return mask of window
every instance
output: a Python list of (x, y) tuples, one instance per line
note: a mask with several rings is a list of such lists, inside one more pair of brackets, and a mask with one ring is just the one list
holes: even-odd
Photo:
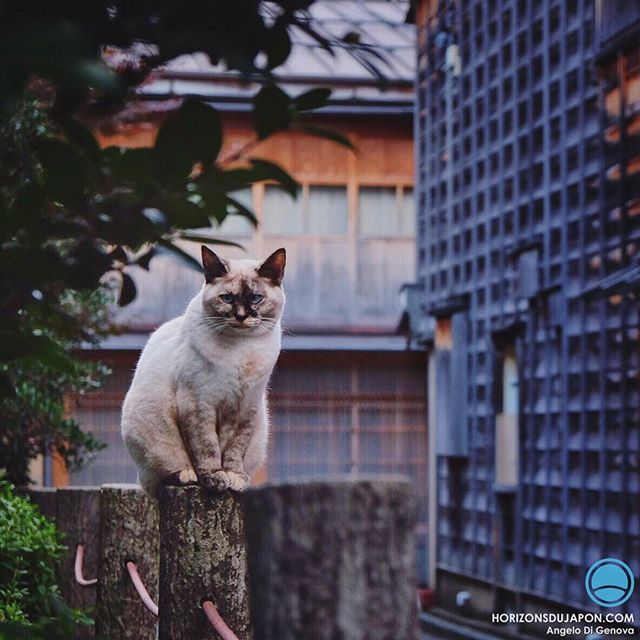
[(291, 196), (274, 186), (268, 185), (265, 188), (264, 199), (264, 230), (266, 235), (278, 235), (289, 236), (302, 235), (304, 226), (301, 203), (301, 196), (296, 200), (292, 199)]
[(265, 188), (264, 207), (264, 226), (265, 234), (269, 236), (328, 235), (346, 235), (348, 225), (348, 208), (346, 187), (322, 186), (314, 185), (305, 187), (302, 194), (295, 200), (281, 190), (268, 184)]
[(346, 187), (310, 186), (307, 195), (307, 219), (306, 232), (315, 235), (343, 235), (347, 233), (348, 221), (348, 208)]
[(368, 237), (377, 236), (385, 237), (410, 236), (415, 235), (415, 207), (412, 188), (383, 187), (361, 187), (359, 194), (359, 235)]

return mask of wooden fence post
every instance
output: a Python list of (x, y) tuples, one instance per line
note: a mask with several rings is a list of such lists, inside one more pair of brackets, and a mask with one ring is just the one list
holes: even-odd
[(98, 570), (98, 599), (96, 617), (96, 638), (112, 640), (155, 640), (157, 619), (144, 605), (133, 584), (125, 563), (130, 560), (135, 562), (141, 578), (152, 599), (157, 603), (158, 593), (159, 538), (158, 531), (158, 514), (156, 502), (147, 496), (138, 485), (102, 485), (100, 493), (100, 548)]
[[(100, 517), (99, 508), (99, 487), (73, 487), (58, 489), (57, 496), (56, 526), (63, 535), (63, 542), (67, 548), (58, 568), (58, 579), (63, 597), (71, 607), (81, 609), (90, 617), (95, 616), (96, 594), (96, 585), (82, 586), (75, 579), (75, 563), (78, 544), (83, 546), (83, 575), (86, 580), (97, 578), (98, 566)], [(94, 626), (77, 626), (76, 638), (94, 638)]]
[(159, 640), (219, 640), (219, 636), (208, 622), (200, 605), (205, 598), (213, 601), (226, 625), (242, 640), (252, 640), (246, 583), (247, 578), (243, 515), (239, 496), (231, 492), (216, 494), (207, 493), (197, 486), (182, 487), (162, 487), (160, 495), (160, 567)]
[(27, 496), (33, 504), (37, 505), (41, 514), (54, 521), (56, 516), (57, 492), (56, 488), (36, 486), (30, 486), (28, 487), (18, 487), (15, 492), (19, 495)]
[(246, 493), (245, 504), (252, 619), (256, 640), (413, 640), (416, 636), (416, 568), (414, 539), (415, 503), (410, 484), (402, 479), (384, 479), (310, 482), (263, 487)]

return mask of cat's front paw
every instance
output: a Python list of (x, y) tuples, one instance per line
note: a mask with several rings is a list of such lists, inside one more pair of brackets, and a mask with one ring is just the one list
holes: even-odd
[(230, 481), (229, 488), (235, 491), (240, 492), (244, 491), (248, 486), (250, 482), (250, 478), (248, 474), (244, 472), (237, 472), (228, 470), (227, 475)]
[(201, 473), (199, 476), (199, 482), (203, 488), (210, 491), (221, 492), (230, 487), (230, 479), (226, 471), (222, 470), (217, 470), (217, 471)]
[(170, 473), (164, 480), (164, 484), (175, 486), (183, 486), (197, 484), (198, 479), (194, 470), (192, 468)]
[(178, 477), (180, 484), (184, 485), (197, 484), (198, 480), (195, 471), (192, 469), (187, 469), (179, 472)]

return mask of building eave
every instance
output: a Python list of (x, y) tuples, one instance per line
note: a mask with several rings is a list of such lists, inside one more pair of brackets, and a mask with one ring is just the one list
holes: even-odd
[[(414, 103), (412, 97), (405, 100), (388, 101), (382, 100), (333, 100), (325, 107), (315, 110), (315, 114), (336, 116), (337, 115), (376, 115), (412, 118), (414, 111)], [(157, 102), (168, 100), (178, 100), (190, 98), (203, 101), (222, 112), (233, 113), (250, 113), (253, 107), (251, 97), (231, 93), (212, 96), (200, 93), (188, 93), (168, 92), (166, 93), (146, 93), (140, 96), (144, 101)]]
[[(282, 351), (287, 352), (322, 352), (390, 352), (419, 351), (423, 349), (407, 348), (406, 338), (402, 336), (388, 334), (372, 335), (318, 334), (301, 334), (299, 335), (284, 335), (282, 341)], [(145, 345), (151, 333), (145, 332), (129, 333), (108, 337), (96, 345), (84, 345), (82, 351), (88, 352), (95, 351), (115, 352), (120, 351), (140, 351)]]

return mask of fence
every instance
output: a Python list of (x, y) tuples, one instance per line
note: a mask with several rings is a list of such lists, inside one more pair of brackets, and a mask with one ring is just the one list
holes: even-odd
[(267, 486), (243, 494), (209, 494), (196, 487), (164, 487), (157, 504), (133, 484), (29, 491), (30, 496), (46, 515), (52, 516), (65, 536), (68, 552), (59, 567), (61, 591), (71, 606), (95, 611), (95, 627), (78, 627), (76, 639), (105, 638), (112, 640), (296, 640), (340, 637), (346, 640), (414, 640), (416, 634), (414, 525), (415, 503), (409, 482), (388, 478), (341, 480)]

